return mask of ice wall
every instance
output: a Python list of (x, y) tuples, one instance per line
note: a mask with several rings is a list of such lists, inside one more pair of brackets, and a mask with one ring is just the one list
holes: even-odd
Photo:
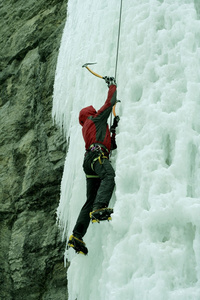
[[(70, 300), (156, 300), (200, 300), (200, 170), (200, 24), (193, 0), (123, 0), (122, 20), (117, 78), (118, 88), (118, 98), (123, 102), (117, 107), (121, 119), (117, 137), (118, 150), (112, 157), (112, 162), (116, 171), (116, 189), (111, 201), (114, 212), (112, 222), (91, 225), (84, 239), (90, 252), (87, 257), (76, 255), (72, 249), (65, 253), (71, 263), (68, 273)], [(93, 69), (102, 75), (114, 75), (116, 54), (120, 0), (75, 1), (69, 0), (68, 9), (68, 16), (61, 44), (54, 87), (53, 115), (57, 123), (61, 126), (70, 142), (61, 186), (61, 196), (58, 211), (58, 218), (65, 237), (70, 235), (81, 207), (85, 200), (85, 179), (82, 167), (84, 148), (78, 116), (80, 109), (85, 106), (92, 105), (98, 109), (106, 99), (107, 88), (103, 80), (96, 78), (80, 66), (87, 62), (99, 62)]]

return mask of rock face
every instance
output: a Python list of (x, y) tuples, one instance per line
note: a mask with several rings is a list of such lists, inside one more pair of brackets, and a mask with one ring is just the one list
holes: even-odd
[(0, 33), (0, 165), (0, 300), (7, 300), (48, 300), (67, 300), (67, 288), (66, 269), (63, 263), (63, 254), (65, 245), (61, 241), (60, 235), (56, 223), (56, 209), (58, 205), (60, 193), (60, 186), (66, 150), (66, 144), (58, 129), (53, 124), (51, 114), (53, 86), (57, 57), (66, 15), (67, 0), (17, 0), (0, 0), (0, 18), (1, 22)]

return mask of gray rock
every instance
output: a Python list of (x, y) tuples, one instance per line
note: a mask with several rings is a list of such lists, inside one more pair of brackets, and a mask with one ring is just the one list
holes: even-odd
[(61, 180), (66, 151), (66, 143), (60, 132), (53, 124), (51, 116), (53, 86), (57, 57), (63, 29), (65, 24), (67, 0), (41, 0), (35, 1), (29, 0), (25, 1), (21, 0), (16, 1), (9, 0), (0, 2), (0, 17), (1, 21), (0, 36), (0, 163), (0, 300), (7, 300), (48, 300), (67, 300), (67, 281), (66, 274), (67, 270), (64, 266), (63, 257), (65, 245), (61, 240), (60, 234), (56, 223), (56, 211), (59, 201)]

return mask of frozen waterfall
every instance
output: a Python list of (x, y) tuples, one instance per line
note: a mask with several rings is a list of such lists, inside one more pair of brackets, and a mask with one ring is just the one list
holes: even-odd
[[(195, 7), (198, 1), (188, 0), (123, 0), (117, 81), (118, 85), (118, 98), (122, 102), (117, 107), (117, 112), (121, 118), (117, 135), (118, 150), (113, 153), (111, 160), (116, 172), (116, 188), (110, 204), (114, 209), (112, 221), (99, 224), (91, 224), (84, 239), (89, 250), (88, 256), (76, 255), (72, 248), (66, 252), (67, 259), (71, 262), (68, 273), (69, 300), (200, 300), (200, 22)], [(120, 4), (120, 0), (69, 0), (66, 25), (63, 34), (58, 60), (54, 88), (53, 113), (56, 123), (62, 127), (69, 144), (61, 186), (61, 194), (58, 215), (59, 222), (63, 229), (63, 236), (68, 238), (73, 228), (80, 210), (86, 199), (85, 178), (82, 168), (84, 152), (84, 144), (78, 119), (79, 112), (84, 106), (92, 105), (97, 109), (101, 107), (107, 97), (107, 87), (104, 81), (90, 74), (82, 65), (87, 62), (98, 62), (93, 67), (94, 71), (104, 76), (113, 76), (115, 71), (116, 51)]]

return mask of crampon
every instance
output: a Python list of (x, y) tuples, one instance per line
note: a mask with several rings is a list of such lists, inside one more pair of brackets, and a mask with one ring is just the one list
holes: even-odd
[(87, 255), (88, 251), (88, 250), (84, 242), (82, 241), (84, 240), (79, 239), (73, 235), (72, 234), (69, 238), (69, 240), (67, 244), (67, 248), (68, 250), (71, 246), (76, 252), (76, 253), (80, 254)]
[(90, 213), (90, 218), (92, 222), (93, 223), (98, 222), (96, 223), (100, 223), (100, 221), (105, 221), (105, 220), (109, 221), (112, 220), (111, 215), (113, 213), (113, 209), (109, 208), (102, 208), (100, 209), (95, 210), (91, 212)]

